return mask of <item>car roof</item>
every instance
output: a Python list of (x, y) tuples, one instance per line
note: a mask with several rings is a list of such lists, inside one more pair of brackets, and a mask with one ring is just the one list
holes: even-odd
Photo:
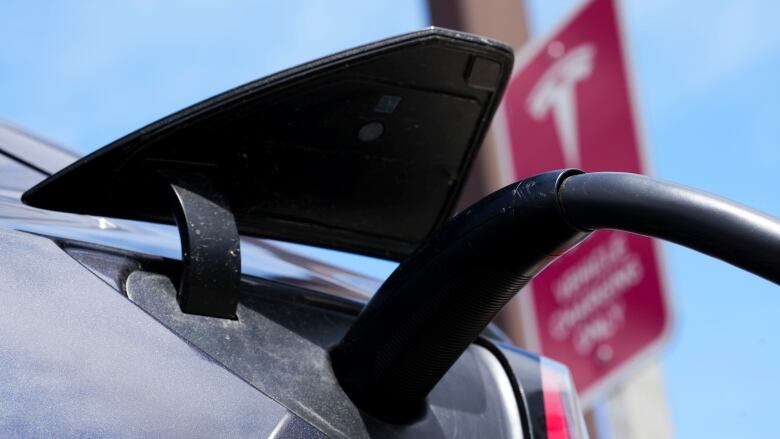
[(0, 120), (0, 152), (32, 169), (47, 175), (51, 175), (63, 169), (77, 160), (79, 155), (65, 148), (43, 139), (7, 121)]

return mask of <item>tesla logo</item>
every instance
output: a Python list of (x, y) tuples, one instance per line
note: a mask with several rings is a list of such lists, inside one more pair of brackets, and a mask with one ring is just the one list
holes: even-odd
[[(554, 120), (556, 131), (562, 145), (565, 167), (580, 167), (580, 162), (578, 138), (576, 92), (575, 87), (577, 83), (589, 78), (593, 70), (596, 50), (594, 46), (586, 43), (575, 47), (551, 65), (535, 85), (529, 94), (526, 103), (526, 109), (534, 120), (540, 121), (544, 119), (551, 113)], [(555, 47), (551, 47), (550, 54), (560, 56), (562, 51), (560, 46)]]

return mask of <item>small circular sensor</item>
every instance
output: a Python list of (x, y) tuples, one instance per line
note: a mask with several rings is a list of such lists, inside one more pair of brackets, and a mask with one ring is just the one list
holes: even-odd
[(380, 122), (376, 121), (372, 121), (365, 124), (361, 127), (358, 133), (358, 139), (362, 142), (371, 142), (376, 140), (380, 138), (384, 132), (384, 125)]

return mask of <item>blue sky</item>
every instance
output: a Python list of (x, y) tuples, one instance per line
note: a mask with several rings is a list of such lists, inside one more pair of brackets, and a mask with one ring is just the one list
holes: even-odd
[[(424, 1), (295, 1), (275, 2), (226, 1), (40, 2), (5, 0), (0, 5), (0, 117), (77, 151), (88, 152), (147, 123), (228, 88), (282, 69), (335, 51), (425, 26), (429, 23)], [(780, 217), (776, 177), (780, 164), (780, 84), (776, 79), (780, 70), (780, 5), (770, 0), (717, 1), (625, 0), (623, 10), (641, 114), (653, 175), (714, 192)], [(775, 398), (780, 392), (780, 380), (774, 375), (780, 360), (780, 318), (780, 290), (775, 286), (712, 259), (669, 244), (665, 248), (669, 285), (676, 303), (677, 325), (663, 358), (674, 425), (678, 437), (759, 437), (774, 430)], [(578, 3), (574, 0), (528, 0), (533, 35), (541, 36)]]

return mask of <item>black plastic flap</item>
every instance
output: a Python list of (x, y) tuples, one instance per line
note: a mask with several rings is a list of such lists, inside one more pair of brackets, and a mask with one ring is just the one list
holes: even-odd
[(409, 254), (424, 237), (449, 218), (467, 172), (501, 96), (512, 67), (512, 50), (503, 44), (470, 35), (432, 28), (336, 54), (230, 90), (147, 126), (87, 156), (28, 191), (23, 197), (24, 203), (45, 209), (158, 222), (173, 222), (163, 175), (168, 171), (193, 173), (213, 181), (224, 193), (236, 217), (239, 231), (243, 234), (311, 244), (398, 260)]

